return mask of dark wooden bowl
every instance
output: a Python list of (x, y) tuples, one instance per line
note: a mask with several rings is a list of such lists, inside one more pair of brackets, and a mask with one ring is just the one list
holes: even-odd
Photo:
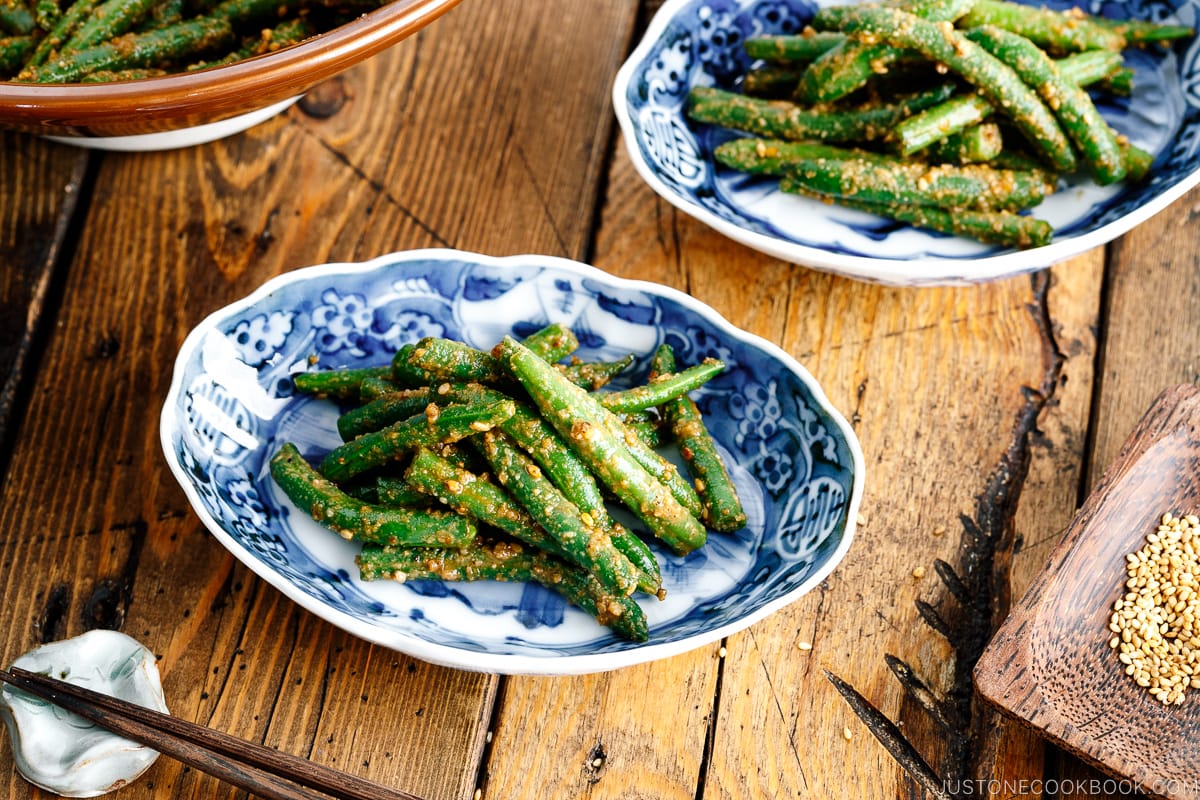
[(37, 84), (0, 82), (0, 127), (47, 135), (90, 137), (128, 136), (176, 130), (216, 122), (270, 106), (304, 93), (308, 89), (413, 34), (457, 4), (458, 0), (395, 0), (340, 27), (278, 51), (220, 67), (141, 80), (88, 84)]
[(1045, 568), (988, 645), (974, 672), (975, 683), (983, 698), (1113, 776), (1129, 781), (1137, 791), (1174, 800), (1200, 798), (1200, 690), (1190, 690), (1182, 704), (1166, 707), (1130, 679), (1108, 642), (1112, 634), (1107, 627), (1113, 604), (1124, 590), (1126, 554), (1139, 550), (1164, 513), (1185, 514), (1200, 511), (1200, 388), (1186, 384), (1160, 394), (1070, 525)]

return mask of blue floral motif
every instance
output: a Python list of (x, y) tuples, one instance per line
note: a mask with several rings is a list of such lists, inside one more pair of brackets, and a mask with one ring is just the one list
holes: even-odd
[(737, 432), (734, 442), (740, 448), (746, 448), (750, 440), (764, 440), (774, 438), (782, 415), (782, 408), (776, 395), (777, 385), (776, 380), (769, 380), (765, 383), (748, 382), (740, 393), (731, 396), (729, 402), (730, 416), (737, 421)]
[[(751, 616), (806, 592), (833, 567), (849, 545), (850, 518), (861, 491), (861, 458), (853, 434), (802, 367), (755, 338), (731, 328), (712, 311), (692, 301), (560, 260), (526, 256), (500, 260), (450, 251), (398, 254), (356, 267), (321, 267), (289, 273), (258, 294), (215, 315), (188, 342), (163, 417), (166, 452), (197, 513), (222, 544), (292, 599), (347, 630), (412, 654), (471, 669), (554, 672), (557, 664), (603, 669), (648, 659), (672, 643), (699, 644), (744, 625)], [(362, 582), (353, 563), (354, 548), (291, 506), (270, 480), (267, 460), (284, 440), (293, 442), (308, 458), (318, 458), (338, 443), (335, 403), (277, 391), (295, 369), (315, 358), (314, 369), (385, 364), (384, 352), (425, 335), (456, 335), (482, 343), (505, 334), (527, 335), (535, 322), (561, 321), (578, 331), (582, 358), (611, 359), (632, 351), (647, 356), (659, 342), (671, 342), (684, 363), (717, 356), (730, 367), (695, 393), (751, 517), (742, 532), (711, 535), (706, 546), (683, 557), (659, 550), (665, 585), (675, 612), (654, 624), (648, 644), (618, 639), (551, 591), (502, 583)]]
[(259, 367), (276, 353), (283, 345), (292, 330), (294, 313), (290, 312), (275, 312), (239, 322), (229, 334), (230, 338), (238, 349), (243, 361), (252, 366)]
[(794, 476), (794, 464), (791, 458), (786, 452), (774, 451), (768, 451), (764, 446), (761, 453), (753, 463), (753, 469), (756, 475), (762, 480), (765, 487), (773, 494), (777, 493), (790, 484)]
[(698, 40), (696, 44), (696, 53), (705, 70), (719, 83), (727, 83), (744, 70), (746, 58), (742, 47), (743, 36), (734, 16), (729, 12), (715, 10), (711, 5), (702, 5), (697, 9), (698, 25)]
[(684, 33), (670, 40), (656, 55), (655, 59), (647, 67), (643, 80), (646, 94), (659, 98), (664, 96), (672, 103), (680, 103), (688, 88), (694, 60), (692, 49), (692, 37), (690, 33)]
[(444, 337), (446, 333), (446, 328), (429, 314), (411, 311), (404, 311), (395, 315), (393, 323), (383, 332), (378, 337), (392, 353), (405, 344), (414, 343), (422, 338), (431, 337)]
[(792, 35), (800, 33), (815, 13), (815, 7), (806, 3), (794, 8), (790, 3), (779, 0), (767, 0), (752, 7), (750, 15), (754, 22), (753, 35), (762, 35), (775, 34)]
[(364, 296), (353, 294), (342, 295), (332, 287), (321, 294), (322, 303), (312, 310), (312, 325), (316, 332), (315, 343), (322, 352), (335, 353), (344, 349), (356, 355), (363, 354), (362, 344), (373, 320), (373, 313)]

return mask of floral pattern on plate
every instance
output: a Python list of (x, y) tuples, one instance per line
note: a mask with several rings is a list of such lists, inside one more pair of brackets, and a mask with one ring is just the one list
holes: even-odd
[[(647, 283), (620, 280), (577, 263), (535, 255), (496, 259), (453, 251), (414, 251), (355, 265), (329, 265), (288, 273), (203, 322), (185, 341), (162, 415), (162, 441), (169, 463), (198, 513), (217, 538), (252, 569), (309, 610), (357, 635), (436, 663), (491, 672), (571, 673), (602, 670), (681, 652), (734, 631), (805, 593), (832, 569), (849, 547), (863, 480), (862, 457), (854, 434), (803, 367), (768, 342), (738, 330), (687, 295)], [(314, 461), (338, 444), (336, 403), (295, 394), (291, 376), (304, 370), (387, 364), (399, 347), (427, 335), (446, 336), (486, 349), (507, 334), (524, 336), (552, 321), (568, 323), (581, 339), (581, 358), (615, 359), (631, 352), (641, 356), (631, 375), (645, 375), (649, 354), (664, 340), (675, 347), (681, 364), (712, 356), (725, 360), (728, 370), (694, 394), (726, 456), (750, 518), (747, 527), (734, 535), (711, 534), (707, 545), (683, 558), (660, 549), (667, 598), (642, 600), (652, 630), (647, 643), (622, 641), (542, 587), (492, 583), (362, 582), (353, 561), (358, 548), (317, 525), (289, 502), (269, 477), (268, 459), (287, 440)]]
[[(742, 134), (688, 121), (683, 109), (690, 85), (713, 85), (736, 91), (739, 77), (752, 64), (741, 44), (751, 36), (797, 33), (810, 21), (817, 7), (835, 4), (834, 0), (668, 0), (656, 15), (639, 47), (620, 70), (612, 92), (614, 105), (631, 158), (642, 177), (664, 199), (731, 238), (773, 256), (853, 278), (894, 285), (922, 285), (978, 282), (1040, 269), (1110, 241), (1167, 206), (1200, 180), (1200, 49), (1194, 40), (1169, 49), (1151, 48), (1125, 50), (1126, 65), (1136, 70), (1135, 91), (1130, 98), (1105, 98), (1099, 107), (1111, 126), (1157, 157), (1151, 177), (1141, 185), (1099, 187), (1083, 176), (1074, 176), (1032, 212), (1055, 226), (1054, 240), (1045, 247), (1016, 251), (914, 228), (864, 213), (779, 192), (776, 180), (717, 167), (708, 155), (721, 142)], [(1077, 6), (1106, 17), (1152, 19), (1196, 26), (1200, 0), (1134, 0), (1130, 2), (1051, 0), (1043, 5), (1059, 8)]]

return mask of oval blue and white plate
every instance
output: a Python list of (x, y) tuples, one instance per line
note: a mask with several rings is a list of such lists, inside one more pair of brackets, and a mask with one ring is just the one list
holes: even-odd
[[(250, 296), (210, 315), (185, 339), (161, 417), (161, 440), (167, 459), (196, 512), (215, 537), (247, 566), (304, 608), (357, 636), (430, 662), (471, 670), (510, 674), (572, 674), (607, 670), (680, 653), (737, 631), (808, 592), (834, 568), (850, 546), (863, 486), (864, 464), (856, 436), (807, 370), (776, 346), (732, 326), (717, 313), (681, 292), (649, 283), (618, 279), (584, 264), (543, 256), (496, 258), (449, 250), (397, 252), (365, 263), (322, 265), (281, 275)], [(660, 550), (667, 599), (642, 598), (651, 633), (644, 644), (622, 640), (541, 586), (487, 583), (361, 581), (354, 560), (359, 547), (318, 526), (279, 491), (269, 476), (268, 459), (288, 440), (314, 460), (338, 444), (336, 403), (294, 394), (292, 376), (299, 371), (387, 364), (398, 347), (427, 335), (448, 336), (488, 349), (505, 334), (525, 335), (553, 320), (571, 325), (581, 340), (580, 357), (613, 359), (631, 353), (648, 356), (664, 340), (675, 346), (682, 364), (719, 356), (729, 368), (694, 395), (727, 459), (750, 520), (736, 535), (711, 534), (707, 545), (682, 558)]]
[[(702, 84), (736, 90), (738, 79), (752, 63), (743, 50), (744, 39), (758, 35), (800, 32), (820, 6), (844, 4), (844, 0), (668, 0), (654, 17), (640, 45), (620, 69), (613, 88), (613, 103), (632, 161), (641, 176), (663, 199), (729, 237), (774, 257), (856, 279), (892, 285), (964, 284), (996, 279), (1044, 268), (1110, 241), (1169, 205), (1200, 180), (1200, 48), (1194, 40), (1169, 49), (1127, 49), (1125, 62), (1136, 71), (1134, 95), (1102, 101), (1098, 107), (1111, 125), (1135, 144), (1157, 156), (1151, 177), (1140, 185), (1097, 186), (1085, 177), (1073, 177), (1033, 212), (1053, 225), (1056, 233), (1048, 246), (1016, 251), (918, 229), (855, 211), (779, 192), (776, 180), (750, 176), (717, 166), (710, 155), (715, 146), (737, 134), (688, 121), (683, 110), (689, 87)], [(1047, 0), (1044, 5), (1057, 8), (1079, 7), (1108, 17), (1165, 20), (1196, 27), (1200, 0)]]

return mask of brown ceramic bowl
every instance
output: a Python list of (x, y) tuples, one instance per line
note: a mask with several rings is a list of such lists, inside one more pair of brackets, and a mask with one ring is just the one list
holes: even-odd
[[(43, 85), (0, 81), (0, 127), (59, 137), (77, 137), (81, 144), (94, 137), (136, 137), (130, 141), (148, 144), (147, 148), (135, 146), (120, 149), (148, 149), (161, 140), (164, 147), (192, 142), (184, 131), (195, 131), (199, 125), (213, 135), (200, 136), (201, 141), (239, 130), (278, 110), (316, 84), (385, 49), (427, 25), (460, 0), (396, 0), (335, 29), (276, 52), (207, 70), (134, 81), (110, 83)], [(179, 131), (182, 136), (149, 137), (145, 135)]]

